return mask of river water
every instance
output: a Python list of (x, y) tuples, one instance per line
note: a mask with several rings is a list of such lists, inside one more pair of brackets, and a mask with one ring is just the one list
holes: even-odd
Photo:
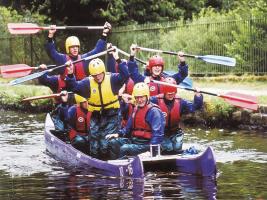
[(46, 150), (43, 134), (44, 126), (45, 114), (38, 114), (18, 113), (9, 111), (1, 110), (0, 115), (0, 200), (19, 199), (35, 200), (42, 199), (228, 199), (267, 199), (267, 132), (263, 133), (257, 132), (245, 132), (219, 129), (185, 128), (185, 138), (186, 146), (194, 146), (198, 149), (204, 149), (209, 145), (214, 149), (218, 170), (217, 178), (208, 177), (204, 178), (176, 172), (150, 172), (145, 174), (145, 178), (135, 180), (128, 178), (121, 178), (107, 177), (93, 171), (88, 173), (77, 169), (73, 169), (69, 166), (54, 159)]

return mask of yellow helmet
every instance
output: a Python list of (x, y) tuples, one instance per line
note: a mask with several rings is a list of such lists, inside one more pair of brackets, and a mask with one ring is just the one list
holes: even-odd
[(74, 96), (75, 98), (76, 104), (79, 104), (83, 102), (87, 101), (87, 99), (79, 95), (75, 94)]
[(138, 96), (147, 96), (148, 100), (150, 96), (149, 86), (146, 83), (142, 82), (139, 83), (135, 84), (134, 86), (132, 95), (135, 97)]
[(105, 71), (105, 66), (102, 60), (98, 58), (91, 60), (89, 64), (89, 71), (90, 75), (96, 75), (101, 73), (105, 73), (106, 69)]
[(75, 36), (71, 36), (67, 38), (65, 43), (66, 53), (69, 54), (69, 48), (72, 46), (76, 46), (80, 47), (80, 43), (79, 39)]

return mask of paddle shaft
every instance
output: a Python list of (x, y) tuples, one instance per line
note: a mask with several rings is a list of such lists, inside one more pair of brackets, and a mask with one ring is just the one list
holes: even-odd
[[(229, 66), (233, 66), (232, 67), (236, 65), (236, 59), (234, 58), (227, 57), (223, 56), (209, 55), (205, 55), (201, 56), (199, 55), (183, 54), (183, 56), (188, 57), (199, 59), (206, 62), (211, 63), (223, 65)], [(165, 51), (154, 49), (142, 47), (135, 47), (138, 49), (146, 51), (153, 52), (161, 53), (173, 55), (178, 55), (178, 53), (177, 52)]]
[[(130, 57), (130, 54), (120, 49), (118, 49), (119, 52), (128, 57)], [(145, 65), (146, 65), (146, 62), (140, 59), (135, 57), (136, 60), (141, 63)]]
[[(178, 53), (176, 52), (169, 51), (165, 51), (154, 49), (142, 47), (137, 47), (137, 49), (141, 49), (140, 50), (152, 52), (161, 53), (172, 55), (178, 55)], [(195, 58), (199, 56), (187, 54), (184, 54), (185, 57), (191, 57)]]
[(190, 91), (198, 92), (204, 94), (206, 94), (219, 97), (228, 99), (233, 100), (241, 101), (243, 102), (255, 104), (258, 103), (252, 100), (240, 97), (232, 96), (233, 95), (222, 94), (218, 94), (210, 92), (198, 90), (190, 88), (184, 87), (177, 85), (165, 82), (155, 80), (151, 80), (154, 82), (158, 84), (165, 85), (178, 88)]
[[(9, 85), (16, 85), (24, 82), (30, 80), (37, 78), (43, 75), (48, 72), (52, 72), (53, 70), (61, 68), (66, 66), (68, 65), (64, 64), (50, 69), (43, 71), (28, 75), (28, 76), (23, 77), (13, 80), (9, 82)], [(105, 51), (92, 55), (82, 59), (77, 60), (72, 62), (73, 64), (87, 60), (93, 59), (106, 54), (107, 52), (112, 51), (117, 47), (113, 47)]]
[[(41, 99), (54, 98), (62, 96), (64, 94), (58, 93), (54, 94), (46, 95), (44, 95), (32, 97), (29, 97), (22, 100), (23, 102), (35, 100)], [(68, 94), (72, 93), (74, 92), (68, 92)]]
[[(74, 64), (84, 61), (88, 60), (93, 59), (106, 54), (107, 52), (112, 51), (113, 51), (115, 47), (113, 48), (112, 48), (102, 52), (89, 56), (75, 61), (72, 61), (72, 64)], [(51, 69), (49, 69), (42, 72), (52, 72), (53, 70), (61, 68), (66, 66), (68, 65), (64, 64), (59, 66), (58, 66)]]
[[(53, 27), (53, 29), (61, 30), (74, 29), (82, 29), (97, 30), (105, 28), (102, 26), (55, 26), (57, 27)], [(50, 27), (28, 27), (24, 26), (26, 27), (14, 27), (11, 29), (18, 30), (49, 30), (52, 28)]]

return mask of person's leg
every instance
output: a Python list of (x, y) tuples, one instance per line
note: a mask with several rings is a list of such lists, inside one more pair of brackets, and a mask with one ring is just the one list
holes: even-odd
[(149, 151), (150, 147), (149, 144), (125, 144), (121, 146), (120, 151), (120, 157), (127, 156), (135, 156), (141, 153), (143, 153), (147, 151)]
[(120, 154), (120, 147), (125, 144), (129, 144), (131, 141), (127, 138), (113, 138), (109, 140), (108, 141), (108, 145), (109, 155), (110, 159), (115, 159), (119, 158)]
[(167, 137), (165, 136), (161, 144), (162, 153), (163, 155), (166, 154), (170, 154), (172, 153), (174, 149), (173, 148), (173, 144), (169, 137)]
[(100, 128), (100, 119), (98, 114), (93, 113), (91, 117), (90, 126), (89, 142), (90, 144), (90, 153), (92, 157), (98, 158), (99, 156), (99, 152), (100, 144), (99, 146), (100, 134), (99, 136)]
[(182, 130), (179, 130), (176, 134), (170, 137), (171, 140), (173, 145), (173, 149), (174, 153), (180, 153), (182, 150), (183, 140), (184, 132), (183, 134)]
[(77, 135), (71, 142), (72, 146), (77, 149), (84, 153), (89, 155), (89, 148), (90, 150), (88, 139), (87, 141), (86, 137), (81, 136)]
[(106, 135), (111, 134), (118, 133), (119, 127), (120, 125), (118, 113), (118, 110), (111, 110), (105, 115), (101, 116), (101, 121), (100, 130), (99, 135), (100, 133), (100, 144), (99, 142), (100, 148), (100, 154), (101, 158), (106, 159), (110, 158), (109, 157), (109, 155), (108, 144), (109, 142), (105, 139)]

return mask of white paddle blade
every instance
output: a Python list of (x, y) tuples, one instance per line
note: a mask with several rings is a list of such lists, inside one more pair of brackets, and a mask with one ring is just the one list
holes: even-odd
[(210, 55), (206, 55), (204, 56), (196, 56), (196, 58), (200, 59), (206, 62), (211, 63), (223, 65), (230, 66), (234, 67), (236, 64), (236, 59), (234, 58), (226, 57), (222, 56)]

